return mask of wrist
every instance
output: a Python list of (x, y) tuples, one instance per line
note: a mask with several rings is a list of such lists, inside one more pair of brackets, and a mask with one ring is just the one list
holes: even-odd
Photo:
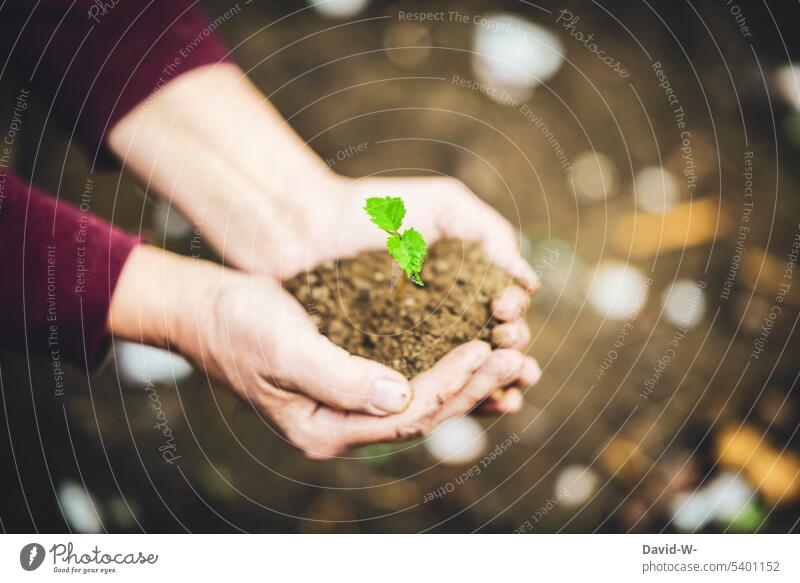
[(186, 335), (188, 330), (192, 330), (211, 298), (216, 297), (217, 289), (222, 285), (224, 269), (212, 263), (185, 257), (148, 245), (139, 245), (131, 253), (122, 270), (112, 297), (108, 321), (108, 331), (117, 337), (164, 348), (169, 347), (184, 352), (190, 351), (191, 337)]

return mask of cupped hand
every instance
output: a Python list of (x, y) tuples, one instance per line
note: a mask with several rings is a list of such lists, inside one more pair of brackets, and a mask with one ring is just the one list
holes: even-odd
[[(276, 394), (273, 390), (252, 391), (246, 396), (259, 409), (275, 420), (290, 441), (312, 459), (327, 459), (343, 455), (352, 448), (372, 443), (402, 441), (426, 436), (444, 421), (467, 414), (487, 399), (497, 388), (535, 384), (541, 375), (538, 363), (514, 349), (500, 349), (492, 351), (486, 342), (473, 341), (458, 347), (446, 355), (432, 368), (412, 379), (413, 396), (407, 408), (401, 413), (381, 417), (349, 412), (323, 405), (303, 395), (295, 393)], [(512, 392), (509, 400), (517, 399)]]
[[(194, 318), (192, 329), (180, 331), (177, 337), (194, 339), (179, 348), (212, 375), (222, 379), (244, 400), (275, 421), (290, 441), (311, 458), (322, 459), (340, 455), (351, 448), (369, 443), (403, 440), (426, 435), (445, 420), (476, 410), (492, 414), (514, 413), (523, 403), (520, 388), (534, 384), (541, 374), (537, 362), (518, 351), (528, 342), (527, 327), (519, 321), (511, 321), (494, 328), (509, 332), (495, 341), (504, 348), (492, 351), (487, 343), (474, 340), (451, 351), (432, 368), (408, 382), (403, 375), (376, 362), (350, 354), (321, 335), (300, 304), (273, 279), (229, 273), (215, 296), (207, 298), (211, 308), (203, 319)], [(503, 318), (518, 317), (523, 298), (516, 296), (520, 290), (512, 288), (494, 302), (494, 313)], [(502, 388), (507, 388), (501, 397), (493, 397)]]
[[(486, 342), (472, 341), (453, 350), (431, 369), (408, 382), (400, 373), (372, 361), (349, 354), (320, 335), (302, 308), (273, 278), (240, 273), (203, 261), (194, 260), (143, 244), (133, 250), (120, 275), (109, 310), (108, 331), (120, 338), (176, 350), (193, 360), (199, 369), (224, 381), (241, 397), (277, 423), (291, 441), (313, 458), (335, 457), (353, 446), (425, 435), (446, 419), (467, 413), (478, 405), (484, 410), (501, 414), (519, 407), (521, 394), (515, 389), (491, 403), (485, 399), (499, 388), (528, 386), (536, 382), (540, 374), (537, 363), (512, 347), (492, 351)], [(494, 305), (497, 313), (509, 309), (501, 300)]]
[[(300, 304), (272, 278), (226, 272), (222, 281), (205, 300), (202, 313), (182, 319), (174, 336), (179, 349), (210, 374), (225, 381), (244, 399), (259, 402), (265, 397), (279, 401), (299, 395), (334, 409), (380, 416), (401, 412), (407, 408), (413, 397), (413, 385), (400, 373), (375, 361), (352, 355), (323, 336)], [(495, 301), (494, 311), (498, 318), (512, 320), (495, 327), (495, 344), (507, 348), (522, 349), (528, 340), (527, 326), (518, 319), (518, 308), (525, 300), (513, 287)], [(495, 412), (514, 411), (518, 405), (506, 396), (506, 405)]]
[[(530, 295), (540, 288), (538, 276), (521, 255), (515, 232), (511, 224), (457, 180), (447, 177), (375, 177), (354, 179), (333, 175), (326, 175), (322, 178), (309, 179), (301, 196), (296, 196), (286, 212), (261, 234), (269, 235), (268, 245), (258, 236), (251, 240), (271, 249), (269, 254), (255, 252), (245, 261), (247, 270), (266, 272), (284, 279), (315, 267), (324, 261), (354, 256), (363, 251), (385, 248), (386, 235), (371, 222), (364, 210), (366, 199), (372, 196), (400, 196), (408, 210), (402, 228), (413, 227), (422, 233), (429, 244), (444, 238), (459, 238), (479, 242), (490, 260), (513, 276), (517, 284), (511, 285), (494, 301), (493, 314), (498, 323), (493, 332), (493, 342), (500, 347), (525, 350), (530, 340), (530, 331), (524, 318)], [(519, 407), (521, 396), (517, 389), (498, 393), (481, 406), (481, 412), (496, 413), (511, 412)], [(324, 401), (333, 405), (354, 400), (339, 393), (337, 398)], [(303, 312), (298, 306), (293, 306), (292, 312)], [(363, 400), (363, 390), (357, 396)], [(371, 410), (362, 406), (359, 410)]]

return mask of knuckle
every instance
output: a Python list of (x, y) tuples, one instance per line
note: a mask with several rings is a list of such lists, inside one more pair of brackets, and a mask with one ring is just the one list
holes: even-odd
[(486, 364), (486, 368), (488, 373), (499, 378), (504, 379), (518, 372), (522, 366), (523, 358), (522, 354), (515, 350), (511, 349), (500, 349), (493, 352)]
[(483, 357), (484, 360), (489, 357), (492, 351), (491, 345), (487, 342), (482, 340), (473, 340), (468, 343), (468, 346), (476, 351), (476, 353)]
[(396, 429), (395, 436), (397, 441), (405, 441), (419, 438), (425, 436), (427, 428), (425, 424), (419, 421), (410, 421), (412, 422), (401, 423)]

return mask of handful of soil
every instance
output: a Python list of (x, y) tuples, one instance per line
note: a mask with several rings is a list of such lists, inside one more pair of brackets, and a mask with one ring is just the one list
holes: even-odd
[(321, 333), (351, 353), (380, 362), (402, 373), (410, 378), (430, 368), (443, 356), (458, 345), (476, 339), (491, 341), (491, 331), (495, 324), (491, 316), (491, 301), (511, 283), (511, 277), (487, 259), (476, 243), (453, 239), (437, 241), (429, 248), (422, 276), (426, 286), (420, 287), (408, 281), (397, 282), (397, 277), (406, 278), (393, 267), (393, 260), (386, 251), (365, 252), (354, 258), (326, 262), (310, 272), (300, 274), (284, 283), (285, 288), (303, 305), (315, 321)]

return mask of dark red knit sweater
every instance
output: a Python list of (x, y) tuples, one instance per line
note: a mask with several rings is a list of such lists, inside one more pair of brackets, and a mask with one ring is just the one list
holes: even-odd
[[(31, 97), (51, 107), (66, 131), (80, 142), (93, 162), (108, 155), (103, 146), (105, 136), (123, 116), (174, 78), (194, 68), (224, 60), (226, 52), (208, 28), (208, 23), (189, 0), (8, 0), (0, 4), (0, 82), (11, 74), (29, 88)], [(54, 359), (65, 359), (91, 370), (102, 356), (109, 305), (121, 269), (138, 238), (115, 229), (102, 220), (64, 202), (58, 202), (20, 180), (6, 167), (10, 144), (0, 143), (0, 346), (16, 350), (51, 354)], [(0, 142), (6, 137), (8, 128), (0, 128)]]

